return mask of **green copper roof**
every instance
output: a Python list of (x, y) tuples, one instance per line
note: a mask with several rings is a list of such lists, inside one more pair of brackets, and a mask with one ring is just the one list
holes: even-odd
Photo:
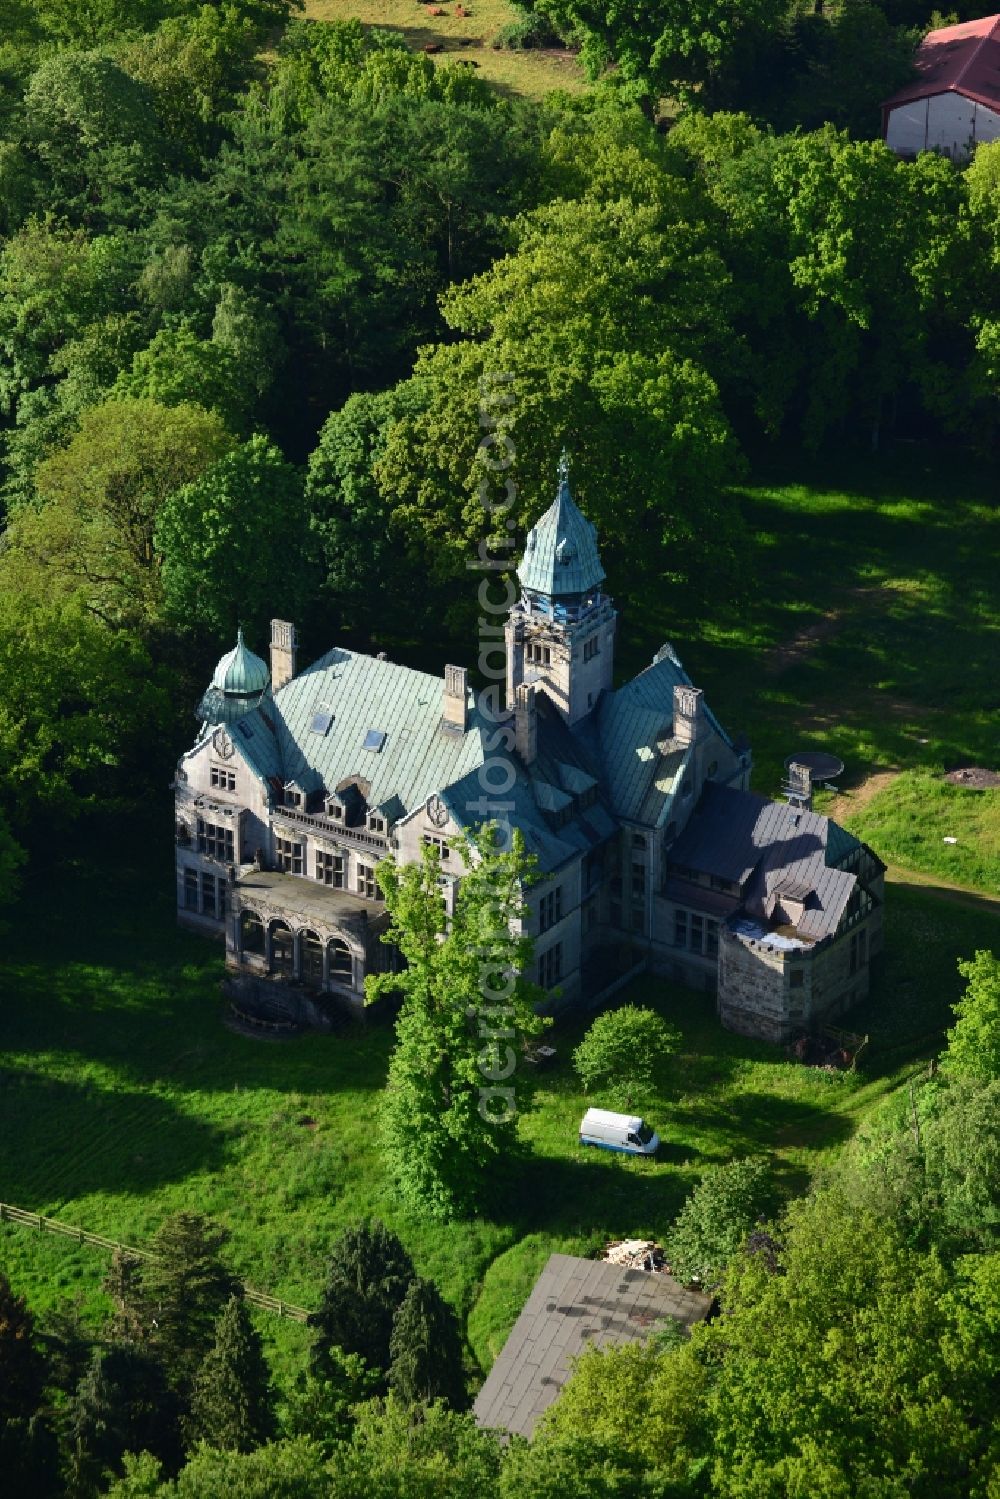
[(579, 595), (594, 591), (605, 578), (598, 551), (595, 528), (580, 511), (570, 493), (567, 456), (564, 452), (559, 465), (559, 485), (556, 499), (528, 534), (525, 550), (518, 572), (519, 580), (526, 591), (549, 597)]
[(246, 647), (240, 628), (236, 646), (219, 660), (213, 676), (211, 686), (229, 695), (248, 696), (263, 692), (269, 684), (269, 672), (266, 663)]

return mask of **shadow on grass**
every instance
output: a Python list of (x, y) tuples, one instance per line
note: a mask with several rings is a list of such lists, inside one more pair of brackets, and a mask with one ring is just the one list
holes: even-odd
[(16, 1206), (56, 1215), (60, 1201), (106, 1190), (141, 1193), (199, 1171), (219, 1170), (226, 1157), (225, 1135), (200, 1120), (193, 1119), (156, 1094), (118, 1090), (110, 1092), (49, 1077), (29, 1068), (9, 1068), (0, 1073), (0, 1135), (5, 1145), (0, 1197)]

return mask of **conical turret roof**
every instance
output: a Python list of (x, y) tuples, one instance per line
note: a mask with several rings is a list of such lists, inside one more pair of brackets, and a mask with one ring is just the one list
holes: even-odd
[(524, 555), (518, 570), (518, 577), (525, 591), (549, 597), (581, 595), (595, 590), (605, 578), (598, 550), (596, 529), (578, 508), (570, 492), (568, 459), (565, 451), (560, 459), (558, 492), (553, 503), (528, 534)]

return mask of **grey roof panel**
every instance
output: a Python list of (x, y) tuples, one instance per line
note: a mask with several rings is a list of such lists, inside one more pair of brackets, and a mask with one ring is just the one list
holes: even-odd
[(667, 1275), (630, 1270), (600, 1262), (554, 1253), (547, 1262), (475, 1402), (475, 1416), (480, 1426), (503, 1429), (530, 1437), (543, 1411), (552, 1403), (571, 1374), (573, 1360), (592, 1343), (602, 1347), (643, 1340), (667, 1315), (675, 1318), (688, 1328), (708, 1314), (710, 1298), (687, 1290)]

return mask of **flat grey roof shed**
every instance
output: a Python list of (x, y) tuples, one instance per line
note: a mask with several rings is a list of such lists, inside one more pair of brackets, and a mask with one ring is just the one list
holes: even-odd
[(530, 1437), (538, 1420), (571, 1375), (573, 1360), (590, 1346), (614, 1346), (644, 1339), (668, 1316), (689, 1327), (708, 1316), (711, 1298), (686, 1289), (670, 1276), (556, 1253), (550, 1257), (475, 1402), (474, 1410), (478, 1425)]

